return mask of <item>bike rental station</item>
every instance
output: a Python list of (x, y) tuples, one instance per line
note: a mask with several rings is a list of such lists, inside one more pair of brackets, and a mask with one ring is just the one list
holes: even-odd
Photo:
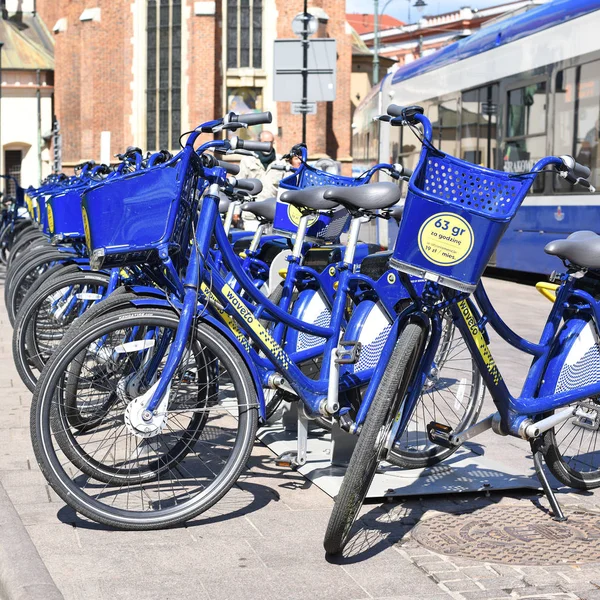
[[(37, 187), (21, 189), (3, 212), (0, 257), (6, 268), (4, 303), (13, 329), (13, 360), (23, 382), (31, 392), (31, 438), (37, 464), (51, 489), (77, 514), (110, 528), (143, 531), (180, 526), (212, 509), (242, 478), (256, 439), (272, 449), (277, 467), (295, 469), (336, 500), (322, 540), (326, 556), (342, 554), (365, 500), (519, 488), (541, 489), (552, 509), (540, 518), (562, 522), (568, 518), (546, 474), (572, 489), (588, 491), (599, 487), (600, 379), (600, 237), (594, 231), (580, 230), (546, 243), (544, 252), (564, 265), (539, 289), (552, 304), (540, 339), (528, 340), (509, 327), (494, 307), (481, 278), (538, 178), (552, 177), (581, 196), (595, 192), (591, 169), (569, 154), (543, 155), (520, 173), (489, 167), (442, 151), (426, 110), (418, 103), (403, 103), (399, 94), (371, 120), (386, 139), (399, 134), (417, 146), (414, 164), (381, 162), (352, 177), (333, 174), (310, 163), (307, 146), (299, 143), (286, 155), (277, 197), (256, 200), (264, 185), (257, 179), (238, 177), (240, 168), (230, 157), (272, 151), (271, 142), (243, 139), (239, 133), (271, 122), (271, 113), (226, 114), (182, 135), (178, 153), (127, 148), (114, 166), (85, 162), (71, 175), (56, 172)], [(524, 476), (517, 467), (473, 452), (469, 443), (485, 432), (522, 441), (530, 452), (536, 477)], [(519, 351), (530, 366), (521, 394), (510, 392), (495, 359), (491, 331)], [(396, 236), (387, 251), (361, 241), (361, 227), (383, 221)], [(236, 229), (234, 216), (241, 211), (256, 221), (255, 232)], [(526, 13), (531, 20), (539, 10), (549, 28), (553, 22), (549, 3)], [(483, 411), (485, 395), (493, 401), (493, 413)], [(306, 87), (301, 106), (307, 111)]]

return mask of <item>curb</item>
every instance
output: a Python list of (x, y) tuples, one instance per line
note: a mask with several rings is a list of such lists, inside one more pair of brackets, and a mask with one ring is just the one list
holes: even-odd
[(64, 597), (54, 582), (5, 490), (0, 482), (0, 599), (5, 600), (64, 600)]

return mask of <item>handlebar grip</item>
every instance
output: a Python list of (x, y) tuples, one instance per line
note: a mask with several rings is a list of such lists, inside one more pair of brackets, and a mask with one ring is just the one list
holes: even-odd
[(395, 171), (397, 172), (400, 177), (411, 177), (413, 174), (413, 170), (407, 167), (406, 167), (399, 163), (395, 163), (393, 166)]
[(217, 160), (218, 166), (222, 168), (228, 173), (232, 175), (237, 175), (240, 171), (240, 166), (236, 164), (230, 163), (225, 161)]
[(296, 172), (295, 168), (288, 164), (274, 163), (273, 162), (270, 166), (271, 169), (274, 170), (288, 172)]
[(576, 161), (572, 156), (568, 155), (564, 155), (559, 157), (562, 162), (564, 166), (564, 169), (558, 169), (563, 171), (568, 170), (570, 174), (577, 178), (581, 178), (586, 179), (590, 177), (591, 173), (589, 168), (576, 162)]
[(243, 140), (238, 138), (237, 147), (238, 148), (259, 152), (271, 152), (273, 146), (271, 142), (263, 142), (248, 140)]
[(387, 112), (389, 116), (396, 117), (401, 117), (403, 120), (408, 121), (414, 120), (414, 116), (417, 114), (424, 114), (424, 109), (420, 106), (415, 105), (411, 106), (405, 107), (398, 105), (392, 104), (387, 107)]
[(586, 166), (582, 165), (579, 163), (575, 162), (574, 166), (571, 170), (572, 174), (577, 178), (588, 179), (591, 174), (591, 170)]
[(235, 181), (234, 187), (240, 190), (247, 191), (249, 195), (253, 196), (258, 194), (262, 192), (263, 186), (262, 182), (258, 179), (254, 178), (249, 178), (245, 179), (240, 179)]
[(243, 123), (249, 126), (257, 125), (262, 124), (270, 124), (272, 121), (272, 115), (270, 111), (260, 113), (253, 113), (237, 115), (235, 114), (231, 115), (230, 122), (236, 122)]

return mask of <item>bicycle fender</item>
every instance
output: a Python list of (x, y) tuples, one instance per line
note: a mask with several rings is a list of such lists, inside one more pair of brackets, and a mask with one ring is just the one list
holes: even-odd
[(568, 320), (563, 326), (556, 337), (545, 368), (542, 382), (537, 395), (541, 397), (552, 394), (580, 388), (597, 382), (597, 366), (600, 361), (600, 343), (592, 317), (576, 317)]
[[(241, 358), (248, 368), (256, 390), (259, 407), (259, 414), (262, 420), (266, 421), (266, 414), (264, 394), (261, 379), (255, 364), (250, 358), (246, 349), (239, 339), (235, 336), (229, 328), (210, 314), (206, 313), (199, 318), (216, 329), (234, 345)], [(130, 303), (137, 308), (152, 307), (159, 307), (173, 310), (173, 306), (168, 302), (166, 298), (152, 297), (141, 297), (136, 299), (131, 300)]]

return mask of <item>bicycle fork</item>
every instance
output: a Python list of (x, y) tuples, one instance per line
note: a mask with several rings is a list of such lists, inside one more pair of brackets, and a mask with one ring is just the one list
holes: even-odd
[(200, 260), (199, 255), (205, 256), (208, 251), (214, 222), (218, 212), (218, 196), (219, 186), (213, 183), (205, 195), (198, 223), (202, 223), (192, 246), (184, 280), (184, 296), (176, 334), (171, 345), (163, 371), (159, 379), (145, 395), (147, 401), (142, 409), (141, 420), (148, 423), (152, 422), (159, 406), (165, 408), (168, 404), (168, 397), (171, 381), (176, 372), (185, 353), (186, 348), (193, 325), (197, 307), (199, 283), (202, 278), (203, 264)]

